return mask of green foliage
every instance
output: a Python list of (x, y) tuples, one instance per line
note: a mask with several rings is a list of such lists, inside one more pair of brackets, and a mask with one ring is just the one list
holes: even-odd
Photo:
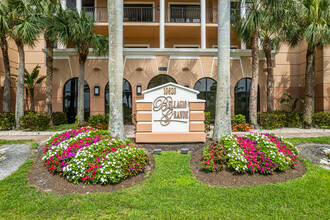
[(285, 127), (293, 128), (297, 128), (301, 126), (302, 116), (302, 112), (298, 112), (292, 111), (294, 112), (284, 112), (285, 116)]
[(92, 124), (87, 122), (83, 122), (85, 123), (80, 124), (77, 126), (76, 126), (77, 128), (90, 127), (94, 128), (98, 130), (108, 130), (108, 124)]
[(292, 99), (294, 98), (290, 95), (285, 93), (283, 93), (283, 96), (285, 96), (288, 98), (282, 98), (282, 100), (280, 102), (282, 105), (288, 108), (290, 112), (296, 111), (295, 110), (297, 106), (298, 101), (302, 101), (300, 102), (304, 103), (304, 99)]
[(203, 157), (202, 166), (206, 171), (211, 172), (217, 172), (223, 170), (223, 166), (226, 160), (225, 155), (226, 150), (223, 147), (221, 143), (217, 141), (213, 143), (208, 146), (205, 146), (203, 152)]
[(313, 117), (313, 122), (314, 126), (317, 126), (319, 128), (330, 128), (330, 113), (319, 112), (317, 113), (313, 113), (312, 119)]
[(26, 130), (37, 131), (41, 131), (45, 130), (50, 127), (51, 117), (47, 115), (43, 114), (28, 113), (21, 117), (20, 118), (20, 129)]
[(77, 127), (73, 124), (75, 123), (71, 124), (65, 124), (54, 126), (54, 125), (47, 129), (47, 131), (59, 131), (70, 130), (75, 128)]
[(246, 122), (246, 119), (244, 115), (240, 114), (236, 115), (232, 115), (231, 118), (231, 124), (233, 125), (237, 125), (244, 124), (245, 126)]
[(107, 113), (103, 114), (99, 114), (90, 116), (88, 120), (88, 123), (95, 125), (98, 124), (107, 124), (108, 126), (109, 120), (109, 114)]
[(52, 112), (51, 117), (52, 124), (56, 126), (59, 125), (66, 124), (67, 122), (67, 117), (65, 112)]
[(282, 111), (278, 111), (276, 112), (259, 112), (258, 115), (259, 123), (263, 129), (270, 129), (283, 128), (285, 125), (285, 119), (286, 121), (285, 113), (281, 112)]
[(210, 132), (211, 128), (210, 126), (211, 124), (210, 120), (211, 118), (211, 113), (209, 112), (205, 112), (204, 117), (205, 115), (205, 131), (206, 133)]
[(0, 145), (7, 145), (18, 144), (33, 143), (31, 144), (35, 143), (34, 140), (30, 139), (20, 140), (12, 140), (0, 139)]
[(15, 126), (15, 113), (0, 113), (0, 130), (10, 130), (14, 128)]

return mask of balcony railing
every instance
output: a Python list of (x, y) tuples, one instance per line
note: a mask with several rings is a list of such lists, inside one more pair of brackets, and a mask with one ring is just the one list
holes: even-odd
[[(201, 17), (200, 8), (191, 8), (175, 7), (171, 7), (166, 9), (167, 12), (165, 16), (165, 21), (173, 23), (201, 23)], [(124, 7), (124, 13), (123, 22), (159, 22), (159, 9), (154, 7)], [(94, 18), (96, 22), (107, 22), (108, 18), (107, 7), (84, 7), (81, 9)], [(218, 19), (218, 12), (217, 8), (207, 8), (206, 11), (206, 23), (217, 23)], [(234, 22), (234, 15), (232, 9), (231, 16), (231, 21)]]

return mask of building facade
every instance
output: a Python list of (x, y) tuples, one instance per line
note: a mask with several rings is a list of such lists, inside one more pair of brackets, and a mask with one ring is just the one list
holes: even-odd
[[(169, 82), (173, 82), (200, 91), (199, 98), (206, 100), (206, 110), (214, 114), (216, 88), (217, 78), (217, 23), (218, 9), (217, 0), (130, 0), (124, 2), (123, 30), (124, 34), (124, 87), (123, 95), (124, 117), (126, 122), (130, 122), (132, 115), (136, 113), (136, 106), (135, 101), (143, 98), (141, 91)], [(60, 45), (54, 51), (53, 102), (53, 111), (66, 111), (70, 119), (74, 120), (77, 103), (77, 80), (79, 69), (77, 52), (69, 45)], [(303, 43), (293, 49), (283, 44), (279, 51), (273, 52), (275, 83), (275, 106), (278, 109), (283, 107), (279, 103), (284, 92), (296, 98), (304, 98), (304, 80), (306, 61), (306, 45)], [(232, 114), (243, 114), (248, 115), (248, 100), (251, 77), (251, 51), (249, 45), (244, 45), (232, 30), (231, 35), (231, 100)], [(91, 52), (86, 63), (85, 76), (85, 107), (86, 115), (92, 115), (107, 112), (109, 100), (108, 91), (108, 57), (98, 57)], [(317, 51), (316, 70), (315, 111), (330, 112), (330, 47)], [(107, 0), (68, 0), (62, 2), (63, 7), (70, 8), (76, 8), (93, 16), (96, 22), (95, 32), (99, 34), (108, 35), (107, 6)], [(26, 48), (26, 57), (27, 69), (31, 69), (38, 64), (42, 66), (41, 73), (45, 74), (45, 55), (42, 50), (46, 45), (41, 38), (36, 48)], [(267, 75), (265, 71), (266, 63), (262, 50), (260, 54), (259, 79), (259, 105), (260, 111), (266, 111), (267, 92), (266, 85)], [(36, 111), (44, 111), (45, 101), (45, 85), (41, 85), (36, 93)], [(16, 71), (18, 56), (16, 46), (11, 42), (10, 55), (11, 59), (12, 71)], [(240, 5), (235, 1), (231, 1), (232, 10), (239, 10), (243, 17), (246, 11), (244, 4)], [(2, 87), (4, 78), (3, 65), (0, 52), (0, 71)], [(15, 89), (15, 82), (13, 81), (12, 100), (14, 105)]]

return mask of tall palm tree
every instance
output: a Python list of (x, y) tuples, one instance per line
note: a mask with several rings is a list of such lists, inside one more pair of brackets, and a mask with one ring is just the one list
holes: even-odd
[(325, 46), (330, 44), (330, 4), (329, 0), (297, 0), (294, 8), (296, 17), (294, 18), (292, 23), (289, 24), (287, 28), (289, 39), (291, 46), (296, 46), (301, 40), (307, 42), (306, 64), (305, 79), (305, 95), (303, 119), (305, 129), (306, 128), (311, 128), (312, 124), (312, 115), (314, 110), (315, 78), (315, 56), (317, 47), (322, 48)]
[(0, 1), (0, 45), (2, 52), (3, 56), (3, 60), (5, 72), (4, 88), (3, 95), (3, 112), (10, 112), (10, 106), (11, 90), (10, 69), (10, 64), (8, 50), (8, 43), (7, 39), (9, 31), (11, 19), (10, 18), (10, 13), (8, 13), (8, 9), (4, 3)]
[[(39, 2), (39, 7), (41, 14), (41, 18), (43, 26), (44, 36), (46, 44), (46, 60), (47, 60), (46, 64), (47, 68), (46, 76), (46, 114), (51, 115), (52, 111), (52, 94), (53, 86), (52, 88), (53, 68), (53, 50), (55, 42), (59, 39), (59, 35), (61, 34), (66, 27), (61, 20), (63, 15), (63, 11), (61, 6), (61, 2), (58, 0), (43, 0)], [(66, 31), (64, 30), (64, 34)]]
[(254, 128), (258, 127), (257, 120), (257, 103), (258, 91), (259, 69), (259, 41), (258, 43), (260, 27), (263, 21), (262, 6), (262, 0), (250, 0), (246, 5), (249, 13), (244, 17), (240, 19), (234, 24), (234, 28), (238, 35), (246, 43), (251, 43), (252, 47), (252, 80), (250, 88), (249, 112), (250, 124)]
[(221, 137), (231, 133), (231, 116), (230, 93), (230, 0), (219, 0), (218, 3), (218, 62), (217, 76), (218, 80), (217, 88), (216, 103), (215, 123), (213, 135), (213, 140), (217, 140), (221, 139)]
[(123, 15), (123, 0), (108, 0), (108, 12), (109, 44), (109, 62), (108, 66), (109, 76), (109, 100), (110, 98), (109, 107), (109, 129), (114, 136), (121, 138), (125, 137), (123, 122), (122, 92), (123, 80)]
[(24, 1), (20, 0), (6, 0), (10, 13), (12, 17), (12, 22), (9, 31), (9, 37), (14, 40), (17, 46), (19, 57), (19, 64), (17, 78), (16, 100), (15, 113), (16, 128), (19, 128), (19, 121), (20, 117), (24, 115), (24, 87), (25, 59), (24, 46), (27, 45), (33, 47), (37, 41), (40, 33), (41, 29), (40, 21), (36, 12), (36, 8), (33, 0), (28, 0)]
[(94, 34), (94, 19), (83, 11), (79, 13), (76, 9), (68, 9), (63, 17), (67, 22), (67, 27), (68, 34), (62, 33), (60, 36), (66, 45), (69, 41), (77, 51), (79, 55), (79, 66), (78, 89), (78, 123), (83, 123), (84, 119), (84, 86), (85, 64), (89, 51), (90, 46), (92, 46), (94, 53), (99, 55), (107, 53), (108, 49), (108, 38), (100, 34)]

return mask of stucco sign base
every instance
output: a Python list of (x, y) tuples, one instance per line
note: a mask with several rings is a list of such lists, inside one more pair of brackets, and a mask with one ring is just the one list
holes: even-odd
[(136, 119), (137, 123), (136, 130), (136, 143), (183, 143), (206, 142), (206, 138), (204, 118), (205, 101), (197, 99), (198, 91), (191, 89), (172, 83), (168, 83), (163, 85), (144, 91), (144, 100), (138, 100), (136, 104), (137, 108), (137, 112)]

